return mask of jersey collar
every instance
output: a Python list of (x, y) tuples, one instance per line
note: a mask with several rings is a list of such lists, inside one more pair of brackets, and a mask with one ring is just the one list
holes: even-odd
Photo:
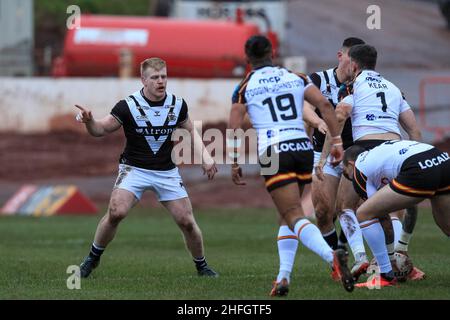
[(151, 107), (163, 106), (164, 105), (166, 100), (167, 100), (167, 91), (165, 94), (164, 98), (158, 101), (152, 101), (150, 100), (144, 95), (143, 88), (140, 91), (140, 93), (143, 98), (148, 104)]

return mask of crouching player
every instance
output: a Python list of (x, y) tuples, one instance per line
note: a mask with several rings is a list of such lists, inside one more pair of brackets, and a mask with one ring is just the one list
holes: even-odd
[(358, 208), (356, 215), (364, 237), (377, 261), (380, 271), (378, 285), (383, 286), (389, 286), (396, 283), (396, 281), (385, 243), (385, 236), (379, 220), (387, 217), (389, 213), (415, 205), (429, 197), (431, 203), (433, 216), (437, 225), (450, 238), (450, 213), (448, 209), (450, 205), (450, 158), (448, 154), (428, 144), (406, 140), (395, 140), (386, 142), (366, 152), (363, 147), (355, 145), (345, 151), (344, 162), (344, 175), (353, 181), (354, 188), (361, 198), (369, 199)]

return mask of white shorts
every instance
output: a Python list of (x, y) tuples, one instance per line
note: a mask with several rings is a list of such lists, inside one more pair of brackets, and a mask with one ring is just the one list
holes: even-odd
[[(325, 174), (327, 174), (335, 177), (340, 178), (343, 172), (343, 163), (341, 162), (338, 166), (334, 167), (330, 164), (331, 158), (331, 156), (328, 156), (327, 161), (323, 168), (324, 175)], [(319, 152), (314, 151), (314, 168), (319, 161), (320, 159), (321, 153)], [(313, 169), (313, 174), (315, 174), (315, 169)]]
[(139, 201), (140, 200), (144, 191), (151, 190), (155, 192), (159, 201), (170, 201), (188, 197), (184, 185), (177, 168), (165, 171), (149, 170), (128, 165), (120, 164), (119, 167), (119, 173), (114, 188), (124, 189), (133, 193)]

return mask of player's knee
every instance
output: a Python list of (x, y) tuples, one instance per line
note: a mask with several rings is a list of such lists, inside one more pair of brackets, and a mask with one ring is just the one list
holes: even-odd
[(109, 221), (114, 224), (117, 224), (126, 217), (128, 212), (127, 211), (126, 207), (124, 206), (112, 203), (109, 208)]
[(331, 209), (329, 205), (325, 203), (319, 203), (315, 208), (315, 213), (317, 221), (317, 223), (319, 227), (328, 225), (333, 218), (330, 213)]
[(183, 230), (189, 233), (193, 232), (193, 231), (195, 227), (195, 223), (193, 219), (189, 217), (184, 217), (177, 220), (177, 222), (178, 226)]
[(444, 233), (447, 237), (450, 237), (450, 223), (446, 223), (445, 225), (439, 225), (440, 228)]
[(177, 212), (176, 217), (176, 222), (179, 227), (183, 230), (188, 232), (192, 232), (194, 229), (196, 224), (191, 211), (186, 209), (182, 209), (184, 210)]

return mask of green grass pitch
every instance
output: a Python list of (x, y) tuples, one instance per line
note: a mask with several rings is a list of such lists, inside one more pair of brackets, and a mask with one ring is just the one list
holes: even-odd
[[(69, 290), (66, 285), (68, 265), (78, 265), (88, 252), (99, 217), (52, 217), (46, 218), (0, 217), (0, 299), (216, 299), (273, 299), (268, 296), (272, 282), (278, 271), (278, 258), (275, 241), (278, 230), (275, 211), (267, 209), (196, 210), (195, 214), (204, 236), (207, 261), (221, 275), (216, 279), (199, 278), (182, 239), (181, 233), (172, 220), (162, 209), (151, 209), (135, 208), (121, 224), (117, 236), (104, 253), (100, 266), (93, 273), (89, 279), (81, 279), (81, 290)], [(328, 266), (317, 256), (300, 244), (295, 263), (288, 299), (450, 299), (450, 261), (449, 240), (435, 225), (429, 210), (421, 209), (414, 236), (410, 245), (410, 253), (415, 264), (427, 273), (427, 278), (423, 281), (404, 283), (395, 288), (385, 288), (381, 290), (355, 289), (353, 293), (346, 293), (340, 283), (332, 282)]]

